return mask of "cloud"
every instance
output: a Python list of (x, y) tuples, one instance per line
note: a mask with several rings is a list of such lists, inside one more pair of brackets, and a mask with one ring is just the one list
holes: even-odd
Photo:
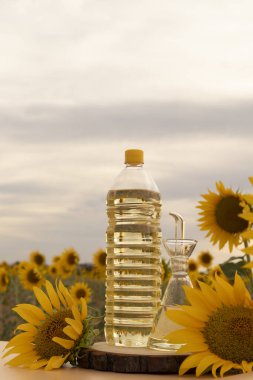
[(214, 189), (216, 181), (223, 180), (226, 185), (244, 191), (249, 190), (248, 177), (252, 172), (251, 163), (252, 114), (251, 103), (213, 106), (158, 103), (160, 104), (133, 104), (93, 107), (48, 107), (42, 106), (13, 109), (11, 113), (6, 109), (0, 113), (1, 125), (1, 160), (0, 175), (2, 179), (0, 217), (2, 227), (0, 239), (2, 251), (9, 252), (12, 259), (26, 255), (31, 249), (42, 249), (50, 257), (72, 244), (80, 251), (82, 260), (90, 261), (93, 252), (100, 246), (105, 247), (105, 233), (107, 220), (105, 205), (106, 194), (116, 176), (123, 167), (124, 149), (131, 147), (139, 147), (145, 150), (145, 166), (154, 178), (160, 189), (163, 201), (163, 229), (171, 234), (172, 229), (168, 230), (168, 212), (171, 210), (179, 212), (186, 218), (188, 236), (200, 240), (199, 248), (207, 244), (197, 226), (197, 214), (196, 205), (200, 198), (200, 194), (206, 192), (208, 188)]
[(24, 141), (49, 142), (88, 140), (106, 140), (132, 138), (140, 139), (169, 138), (177, 138), (193, 136), (197, 139), (217, 134), (221, 136), (244, 136), (249, 139), (253, 134), (252, 126), (253, 114), (252, 101), (241, 103), (232, 103), (216, 105), (205, 105), (188, 103), (168, 102), (138, 103), (106, 106), (89, 106), (85, 105), (76, 107), (46, 105), (40, 105), (21, 108), (2, 108), (0, 115), (1, 129), (4, 134), (17, 141)]
[(11, 105), (36, 103), (41, 102), (62, 103), (77, 105), (84, 103), (103, 104), (118, 102), (175, 100), (180, 101), (215, 102), (219, 100), (244, 100), (253, 96), (252, 87), (249, 82), (253, 64), (252, 42), (251, 38), (253, 29), (251, 17), (252, 11), (252, 2), (244, 1), (243, 7), (235, 3), (220, 2), (218, 8), (211, 0), (203, 2), (196, 7), (196, 1), (190, 0), (177, 2), (162, 0), (157, 7), (153, 0), (120, 2), (115, 0), (101, 1), (76, 1), (71, 3), (66, 0), (35, 2), (31, 0), (17, 0), (0, 2), (0, 46), (1, 52), (0, 83), (1, 104)]

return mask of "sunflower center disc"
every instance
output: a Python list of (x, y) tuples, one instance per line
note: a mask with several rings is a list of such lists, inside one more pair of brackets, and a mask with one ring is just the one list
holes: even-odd
[(68, 264), (71, 265), (75, 265), (76, 263), (76, 255), (73, 253), (69, 253), (67, 259)]
[(5, 274), (3, 274), (1, 278), (1, 284), (2, 286), (6, 286), (8, 283), (7, 278)]
[(106, 253), (104, 252), (102, 253), (101, 253), (99, 257), (99, 261), (102, 266), (105, 266), (106, 264)]
[(189, 262), (189, 263), (188, 267), (189, 271), (196, 271), (197, 269), (197, 264), (193, 262)]
[(237, 233), (241, 232), (246, 229), (248, 225), (247, 221), (239, 217), (238, 214), (242, 213), (243, 209), (240, 205), (240, 201), (239, 197), (233, 196), (226, 196), (220, 200), (216, 206), (215, 213), (216, 219), (219, 226), (224, 230), (230, 233)]
[(40, 358), (44, 359), (48, 359), (54, 355), (58, 356), (67, 354), (68, 350), (56, 343), (52, 341), (52, 337), (59, 337), (64, 339), (68, 339), (68, 336), (64, 335), (63, 328), (67, 326), (65, 318), (71, 318), (73, 313), (69, 310), (57, 311), (54, 315), (53, 315), (46, 318), (43, 324), (38, 328), (38, 332), (34, 341), (35, 345), (35, 349)]
[(40, 266), (44, 263), (44, 259), (42, 255), (38, 254), (35, 256), (34, 255), (34, 260), (36, 264)]
[(27, 276), (27, 280), (30, 282), (28, 283), (36, 284), (40, 281), (40, 277), (39, 273), (37, 273), (32, 269), (28, 271)]
[(207, 265), (211, 264), (211, 263), (213, 259), (212, 255), (208, 252), (202, 252), (202, 253), (199, 258), (202, 264), (206, 264)]
[(84, 298), (86, 297), (87, 293), (85, 289), (81, 288), (79, 288), (76, 292), (76, 297), (79, 299), (83, 297)]
[(203, 330), (203, 335), (210, 351), (214, 354), (225, 360), (228, 360), (240, 364), (244, 360), (248, 362), (253, 362), (253, 309), (242, 307), (244, 306), (224, 306), (216, 310), (209, 318)]

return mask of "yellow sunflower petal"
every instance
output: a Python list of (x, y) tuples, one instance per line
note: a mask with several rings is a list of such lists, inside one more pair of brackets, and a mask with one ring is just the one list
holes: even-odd
[(197, 377), (201, 375), (206, 369), (216, 362), (220, 360), (216, 355), (210, 354), (211, 355), (207, 355), (202, 359), (200, 361), (196, 368), (196, 375)]
[(234, 305), (235, 303), (233, 288), (233, 286), (231, 285), (220, 277), (221, 276), (216, 275), (215, 287), (217, 292), (217, 294), (220, 299), (224, 304), (229, 305)]
[(181, 309), (185, 311), (188, 315), (193, 317), (203, 322), (207, 321), (209, 316), (208, 312), (196, 307), (185, 305), (181, 305)]
[(179, 376), (181, 376), (185, 373), (190, 369), (196, 367), (202, 359), (206, 357), (206, 352), (202, 352), (200, 353), (194, 354), (189, 356), (184, 360), (179, 369)]
[(72, 339), (77, 340), (79, 336), (79, 335), (72, 326), (66, 326), (63, 330), (63, 331), (66, 335)]
[(87, 316), (87, 303), (85, 299), (83, 298), (80, 299), (81, 303), (81, 320), (84, 320)]
[(217, 183), (216, 181), (216, 187), (218, 191), (219, 192), (223, 194), (225, 193), (226, 195), (226, 190), (224, 185), (222, 181), (218, 181)]
[(62, 281), (59, 281), (58, 286), (59, 289), (63, 295), (64, 295), (67, 290), (67, 288), (63, 285)]
[(25, 353), (32, 352), (34, 348), (34, 345), (30, 343), (25, 343), (27, 344), (15, 346), (11, 348), (8, 352), (4, 353), (3, 358), (11, 354), (20, 354)]
[(245, 297), (250, 298), (250, 295), (247, 289), (246, 288), (244, 283), (240, 276), (236, 273), (235, 276), (234, 286), (233, 289), (234, 293), (234, 297), (236, 301), (237, 304), (243, 305), (245, 301)]
[(74, 304), (71, 308), (72, 313), (75, 320), (81, 321), (81, 315), (79, 311), (77, 306), (75, 305)]
[(61, 307), (59, 299), (57, 294), (52, 284), (47, 279), (46, 284), (46, 289), (50, 300), (52, 305), (56, 308), (54, 309), (60, 310)]
[(227, 362), (223, 364), (220, 371), (220, 375), (222, 378), (224, 374), (232, 368), (234, 367), (234, 363), (230, 362)]
[(253, 194), (245, 194), (243, 197), (246, 201), (248, 203), (252, 205), (253, 205)]
[(251, 212), (244, 212), (241, 214), (242, 218), (243, 218), (252, 223), (253, 221), (253, 213)]
[(50, 315), (54, 314), (53, 313), (53, 310), (52, 305), (49, 299), (45, 293), (39, 288), (38, 287), (34, 287), (33, 289), (34, 293), (35, 296), (42, 308)]
[(29, 368), (34, 369), (38, 369), (42, 367), (47, 365), (48, 361), (47, 359), (42, 359), (40, 360), (39, 360), (33, 363), (29, 366)]
[(21, 345), (28, 343), (30, 343), (33, 339), (34, 337), (32, 333), (30, 332), (23, 332), (25, 333), (21, 333), (15, 336), (9, 341), (5, 347), (5, 349), (9, 348), (9, 347)]
[(212, 369), (212, 373), (213, 377), (217, 378), (217, 374), (216, 373), (218, 368), (222, 366), (224, 364), (224, 360), (220, 359), (215, 363), (213, 364)]
[(186, 327), (201, 328), (203, 325), (203, 323), (199, 320), (192, 317), (188, 315), (182, 310), (167, 310), (166, 312), (166, 316), (173, 321), (178, 324)]
[(19, 355), (4, 364), (6, 364), (12, 366), (26, 366), (30, 364), (36, 357), (36, 355), (29, 353), (24, 353)]
[(217, 296), (215, 291), (208, 285), (205, 283), (201, 281), (198, 282), (199, 285), (203, 295), (209, 304), (210, 305), (215, 309), (219, 307), (221, 304), (221, 303)]
[(207, 344), (203, 343), (199, 343), (199, 341), (196, 345), (193, 341), (192, 343), (188, 343), (183, 345), (182, 347), (177, 350), (177, 353), (193, 353), (197, 352), (208, 351), (208, 347)]
[(253, 362), (250, 362), (250, 363), (246, 361), (242, 361), (242, 367), (244, 372), (250, 372), (252, 371), (253, 363)]
[(74, 346), (74, 342), (73, 340), (69, 340), (58, 337), (53, 337), (52, 340), (53, 341), (56, 343), (57, 343), (66, 349), (70, 349)]
[(46, 370), (50, 370), (58, 368), (60, 368), (64, 363), (69, 354), (67, 354), (67, 355), (63, 357), (61, 356), (54, 356), (50, 358), (48, 362), (46, 367), (45, 368)]
[(22, 309), (29, 311), (27, 312), (31, 312), (40, 320), (45, 320), (46, 316), (44, 312), (38, 307), (34, 305), (30, 304), (19, 304), (16, 306)]
[(65, 321), (71, 326), (72, 326), (75, 331), (80, 335), (82, 333), (83, 329), (83, 325), (80, 321), (73, 319), (69, 318), (65, 318)]
[(249, 230), (244, 232), (241, 234), (241, 235), (244, 240), (246, 240), (253, 239), (253, 230)]
[(56, 287), (58, 296), (61, 302), (66, 309), (67, 307), (67, 303), (64, 297), (59, 289), (57, 282), (56, 283)]
[(26, 321), (33, 325), (37, 326), (40, 325), (41, 321), (37, 318), (35, 314), (18, 306), (11, 309), (13, 310), (22, 318)]
[(29, 323), (23, 323), (25, 324), (21, 324), (16, 327), (15, 331), (18, 330), (20, 330), (28, 332), (33, 332), (31, 333), (36, 334), (37, 332), (37, 328)]
[(71, 309), (75, 302), (74, 301), (69, 292), (68, 293), (67, 289), (64, 295), (65, 299), (66, 300), (69, 307)]
[(200, 343), (204, 343), (204, 338), (201, 332), (197, 330), (183, 329), (179, 329), (181, 330), (176, 330), (172, 332), (169, 333), (166, 337), (170, 342), (178, 344), (190, 343), (193, 342), (197, 344)]
[(192, 306), (195, 306), (200, 309), (203, 309), (203, 311), (212, 311), (213, 309), (208, 303), (199, 289), (192, 288), (188, 286), (183, 286), (184, 291), (189, 302), (190, 302)]
[(61, 281), (59, 281), (59, 291), (61, 292), (65, 299), (70, 309), (73, 306), (74, 302), (74, 301), (66, 287), (65, 287)]
[(253, 262), (252, 262), (245, 264), (242, 268), (250, 269), (253, 268)]
[(242, 249), (243, 252), (248, 254), (253, 255), (253, 246), (252, 246), (250, 247), (249, 247)]

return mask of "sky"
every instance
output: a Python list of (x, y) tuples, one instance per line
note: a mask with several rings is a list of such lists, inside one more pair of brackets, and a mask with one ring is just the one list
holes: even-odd
[(173, 237), (173, 227), (168, 215), (169, 211), (178, 212), (184, 216), (186, 223), (186, 237), (199, 240), (194, 255), (209, 248), (218, 263), (229, 256), (227, 248), (219, 252), (217, 245), (213, 247), (198, 226), (197, 203), (208, 189), (215, 190), (215, 182), (222, 180), (226, 186), (245, 192), (251, 191), (248, 178), (252, 174), (253, 98), (253, 46), (252, 1), (214, 0), (161, 0), (129, 1), (115, 0), (100, 1), (34, 0), (0, 0), (0, 7), (0, 231), (0, 260), (14, 261), (26, 259), (31, 251), (40, 250), (49, 260), (69, 247), (74, 247), (80, 255), (82, 262), (91, 262), (93, 253), (99, 248), (105, 248), (105, 232), (107, 223), (105, 203), (106, 195), (115, 178), (124, 166), (124, 149), (139, 148), (145, 151), (145, 168), (152, 175), (160, 190), (163, 204), (161, 224), (164, 237)]

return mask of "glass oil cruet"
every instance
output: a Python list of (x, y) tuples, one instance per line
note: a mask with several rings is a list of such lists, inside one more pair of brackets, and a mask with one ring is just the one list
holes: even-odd
[(183, 287), (183, 285), (193, 286), (188, 274), (188, 259), (192, 253), (197, 243), (197, 240), (188, 239), (184, 239), (185, 223), (183, 219), (179, 214), (170, 212), (170, 215), (174, 218), (175, 224), (175, 239), (168, 239), (163, 241), (165, 248), (169, 255), (172, 274), (162, 299), (160, 307), (155, 318), (152, 330), (148, 342), (148, 347), (152, 349), (174, 352), (182, 346), (178, 344), (172, 344), (165, 338), (169, 333), (182, 327), (170, 320), (166, 315), (166, 311), (169, 309), (176, 309), (180, 305), (187, 304)]

